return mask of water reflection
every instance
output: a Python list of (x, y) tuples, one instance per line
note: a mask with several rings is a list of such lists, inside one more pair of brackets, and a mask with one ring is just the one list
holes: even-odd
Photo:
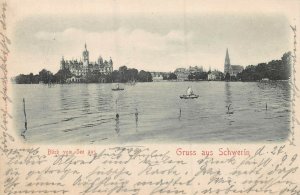
[(89, 98), (90, 96), (88, 84), (85, 84), (83, 88), (82, 89), (82, 95), (81, 95), (83, 99), (82, 101), (83, 103), (83, 112), (85, 113), (89, 113), (90, 111), (90, 107)]
[(136, 131), (138, 131), (138, 111), (136, 107), (135, 112), (135, 119), (136, 127)]
[(227, 107), (229, 104), (232, 104), (232, 95), (230, 87), (230, 82), (225, 82), (225, 102)]
[(103, 101), (106, 100), (102, 97), (104, 97), (102, 93), (101, 86), (102, 85), (97, 85), (96, 95), (97, 97), (97, 109), (100, 113), (102, 109), (101, 109), (103, 106), (105, 102)]
[(225, 82), (225, 97), (226, 113), (226, 118), (228, 121), (228, 125), (233, 125), (231, 124), (235, 121), (233, 121), (233, 117), (232, 116), (234, 112), (233, 113), (232, 100), (232, 96), (230, 82)]
[(111, 111), (113, 109), (115, 101), (111, 101), (114, 100), (113, 93), (112, 95), (111, 90), (108, 90), (108, 86), (106, 85), (99, 85), (101, 84), (97, 85), (96, 95), (97, 97), (97, 109), (98, 111), (103, 113)]
[(268, 82), (257, 82), (257, 84), (258, 88), (262, 89), (262, 90), (270, 88), (269, 87), (269, 86)]
[(65, 85), (61, 85), (59, 86), (60, 88), (59, 92), (60, 98), (59, 97), (60, 102), (60, 106), (63, 114), (64, 113), (68, 113), (68, 111), (66, 110), (70, 109), (70, 104), (69, 106), (70, 100), (67, 100), (67, 98), (65, 96), (67, 90), (68, 89), (63, 86)]

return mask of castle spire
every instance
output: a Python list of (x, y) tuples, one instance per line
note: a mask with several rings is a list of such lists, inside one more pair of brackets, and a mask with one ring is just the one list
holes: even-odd
[(82, 54), (83, 58), (83, 64), (86, 68), (89, 64), (89, 51), (88, 53), (86, 42), (85, 44), (85, 49)]

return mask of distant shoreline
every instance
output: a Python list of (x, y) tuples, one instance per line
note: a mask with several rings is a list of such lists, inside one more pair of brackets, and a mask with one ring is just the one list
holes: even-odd
[[(261, 80), (255, 81), (231, 81), (213, 80), (165, 80), (161, 81), (143, 82), (135, 82), (138, 83), (158, 83), (175, 82), (212, 82), (226, 82), (230, 83), (230, 82), (234, 83), (238, 82), (247, 83), (252, 82), (269, 83), (275, 82), (290, 81), (288, 80), (273, 80), (265, 81)], [(35, 83), (19, 83), (11, 82), (12, 84), (21, 85), (63, 85), (80, 84), (122, 84), (129, 85), (132, 83), (128, 82), (123, 82), (125, 83), (119, 82), (112, 82), (100, 83), (102, 82), (94, 83), (87, 83), (83, 82), (77, 83), (72, 82), (72, 83)]]

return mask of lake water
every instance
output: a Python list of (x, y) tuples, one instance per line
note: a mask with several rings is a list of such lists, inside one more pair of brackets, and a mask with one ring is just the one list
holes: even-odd
[[(48, 85), (13, 85), (13, 109), (14, 125), (19, 135), (24, 129), (23, 97), (26, 101), (26, 109), (28, 125), (28, 129), (21, 138), (30, 143), (89, 144), (124, 143), (172, 143), (237, 142), (243, 143), (254, 142), (266, 142), (283, 141), (289, 136), (291, 117), (290, 87), (287, 81), (261, 83), (257, 82), (246, 83), (242, 82), (204, 82), (166, 82), (138, 83), (134, 86), (119, 84), (126, 89), (122, 91), (111, 91), (115, 84), (77, 84), (46, 86)], [(200, 95), (199, 99), (187, 100), (180, 99), (179, 96), (185, 93), (188, 86), (192, 86), (194, 93)], [(229, 103), (232, 114), (227, 114)], [(120, 115), (116, 120), (116, 113)]]

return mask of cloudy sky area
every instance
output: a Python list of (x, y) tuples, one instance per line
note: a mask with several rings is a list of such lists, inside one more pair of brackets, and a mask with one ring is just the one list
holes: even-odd
[(64, 16), (50, 15), (44, 15), (24, 18), (18, 22), (11, 38), (13, 42), (11, 46), (13, 55), (10, 61), (14, 76), (20, 73), (36, 73), (44, 67), (55, 73), (59, 68), (60, 61), (63, 55), (66, 59), (80, 59), (86, 42), (90, 55), (90, 61), (95, 61), (100, 54), (105, 60), (112, 56), (115, 70), (122, 65), (152, 71), (174, 71), (177, 67), (202, 66), (207, 70), (216, 68), (223, 71), (226, 47), (228, 48), (232, 64), (236, 64), (245, 66), (280, 58), (284, 52), (290, 51), (291, 45), (291, 34), (288, 21), (283, 15), (277, 14), (238, 14), (198, 14), (194, 13), (156, 14), (151, 12), (146, 14), (137, 13), (131, 14), (93, 14), (75, 15), (69, 14)]

